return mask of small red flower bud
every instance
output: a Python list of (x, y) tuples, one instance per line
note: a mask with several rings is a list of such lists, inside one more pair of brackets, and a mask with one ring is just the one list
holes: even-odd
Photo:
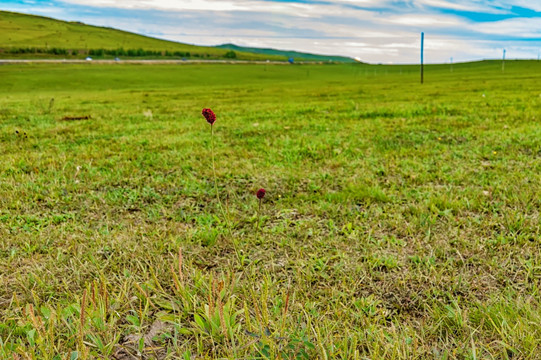
[(211, 125), (213, 125), (216, 120), (216, 116), (214, 112), (209, 108), (205, 108), (202, 110), (202, 114), (205, 118), (207, 122)]
[(258, 190), (256, 194), (257, 198), (261, 200), (262, 199), (263, 199), (266, 193), (265, 189), (262, 188)]

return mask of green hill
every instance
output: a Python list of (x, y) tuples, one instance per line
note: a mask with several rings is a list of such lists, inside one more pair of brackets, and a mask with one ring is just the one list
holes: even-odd
[(196, 46), (153, 38), (111, 28), (87, 25), (79, 22), (67, 22), (45, 17), (4, 11), (0, 11), (0, 58), (46, 58), (55, 57), (80, 58), (89, 55), (99, 58), (112, 58), (116, 56), (129, 57), (161, 57), (221, 59), (260, 60), (287, 60), (285, 56), (276, 55), (272, 56), (212, 47)]
[(264, 54), (268, 56), (282, 56), (288, 58), (292, 58), (300, 60), (317, 61), (349, 62), (347, 63), (356, 62), (354, 59), (347, 57), (340, 56), (336, 56), (320, 55), (300, 52), (292, 51), (286, 51), (268, 48), (261, 48), (243, 47), (232, 44), (225, 44), (217, 46), (217, 48), (254, 53), (259, 54)]

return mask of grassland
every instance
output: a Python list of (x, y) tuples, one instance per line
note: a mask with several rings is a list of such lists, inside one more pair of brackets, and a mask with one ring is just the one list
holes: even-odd
[[(116, 55), (97, 55), (97, 51), (123, 49), (122, 58), (139, 57), (147, 55), (137, 55), (137, 50), (152, 51), (182, 54), (175, 57), (180, 58), (186, 57), (191, 58), (220, 59), (227, 58), (228, 49), (191, 45), (153, 38), (111, 28), (93, 26), (77, 22), (68, 22), (44, 17), (4, 11), (0, 11), (0, 58), (83, 58), (90, 54), (96, 58), (114, 58)], [(284, 56), (255, 54), (247, 52), (237, 51), (235, 57), (242, 60), (267, 60), (284, 61), (288, 59)], [(26, 52), (11, 53), (11, 50), (27, 49)], [(128, 49), (135, 54), (127, 55)], [(149, 55), (150, 58), (156, 58), (156, 55)]]
[(306, 61), (336, 62), (347, 63), (353, 63), (357, 62), (353, 58), (340, 56), (333, 56), (313, 54), (299, 52), (295, 51), (279, 50), (271, 48), (260, 48), (242, 47), (230, 43), (217, 46), (218, 48), (229, 49), (235, 51), (247, 52), (254, 53), (270, 55), (281, 55), (287, 58), (302, 59)]
[[(359, 65), (196, 65), (174, 66), (97, 65), (0, 65), (0, 359), (171, 359), (175, 358), (418, 359), (537, 359), (541, 357), (540, 257), (541, 157), (541, 62), (507, 62), (505, 74), (497, 62), (440, 66), (427, 66), (424, 86), (418, 83), (418, 68)], [(202, 107), (211, 107), (219, 117), (214, 127), (215, 178), (213, 174), (210, 128), (200, 114)], [(260, 214), (254, 193), (260, 186), (268, 190)]]

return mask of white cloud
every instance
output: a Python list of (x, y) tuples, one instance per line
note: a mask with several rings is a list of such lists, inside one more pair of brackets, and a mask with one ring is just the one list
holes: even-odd
[(362, 42), (347, 42), (343, 44), (348, 47), (365, 47), (369, 45), (368, 43)]
[(453, 1), (443, 0), (418, 0), (414, 3), (419, 6), (429, 6), (439, 8), (460, 11), (499, 14), (509, 13), (508, 9), (504, 6), (499, 5), (494, 1), (471, 1), (457, 0)]
[(163, 0), (147, 0), (143, 1), (125, 0), (61, 0), (66, 3), (98, 7), (104, 7), (122, 9), (129, 9), (175, 11), (197, 11), (220, 12), (233, 12), (231, 11), (246, 12), (274, 13), (304, 17), (308, 17), (322, 15), (336, 15), (343, 14), (343, 9), (335, 5), (329, 5), (325, 3), (319, 4), (308, 4), (289, 2), (279, 2), (255, 0), (186, 0), (179, 1)]
[(532, 10), (539, 12), (541, 12), (541, 2), (537, 0), (509, 0), (505, 2), (510, 6), (514, 6), (526, 8)]
[(423, 26), (440, 27), (457, 26), (463, 24), (463, 21), (459, 21), (457, 17), (448, 16), (428, 15), (415, 15), (406, 15), (400, 16), (400, 15), (389, 17), (383, 20), (383, 21), (395, 24), (418, 27)]
[(249, 2), (244, 2), (209, 0), (186, 0), (180, 1), (158, 0), (146, 0), (142, 1), (132, 0), (64, 0), (65, 3), (90, 6), (99, 7), (105, 7), (125, 9), (142, 9), (165, 10), (179, 11), (180, 10), (200, 10), (227, 11), (244, 10), (246, 6), (250, 6)]
[(501, 20), (501, 21), (473, 24), (470, 27), (474, 30), (483, 34), (498, 35), (507, 37), (528, 38), (541, 38), (541, 18), (512, 18), (514, 19)]

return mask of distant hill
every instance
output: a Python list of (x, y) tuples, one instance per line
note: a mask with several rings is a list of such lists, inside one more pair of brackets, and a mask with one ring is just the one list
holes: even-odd
[(198, 46), (163, 40), (132, 33), (111, 28), (88, 25), (78, 22), (68, 22), (45, 17), (4, 11), (0, 11), (0, 58), (34, 58), (55, 57), (80, 58), (88, 55), (96, 57), (164, 57), (218, 59), (269, 60), (286, 61), (287, 57), (280, 55), (272, 56), (213, 47)]
[(268, 56), (283, 56), (287, 58), (292, 58), (300, 60), (317, 61), (321, 61), (328, 62), (326, 61), (341, 62), (357, 62), (353, 59), (348, 57), (338, 56), (319, 55), (315, 54), (298, 52), (294, 51), (286, 51), (268, 48), (261, 48), (243, 47), (232, 44), (224, 44), (222, 45), (216, 46), (217, 48), (233, 50), (234, 51), (255, 53), (258, 54), (264, 54)]

